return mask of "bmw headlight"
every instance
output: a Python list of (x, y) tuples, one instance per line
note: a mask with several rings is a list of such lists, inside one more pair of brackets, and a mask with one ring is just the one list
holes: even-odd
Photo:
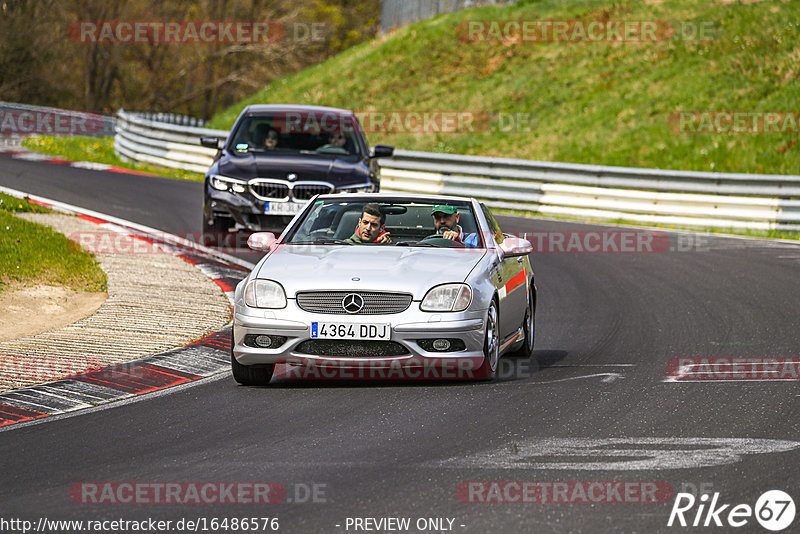
[(237, 193), (242, 193), (246, 191), (247, 187), (247, 182), (242, 180), (219, 175), (211, 175), (210, 182), (211, 186), (216, 189), (222, 191), (231, 191)]
[(421, 310), (432, 312), (457, 312), (465, 310), (469, 305), (471, 301), (472, 293), (471, 288), (466, 284), (455, 283), (451, 284), (446, 284), (435, 287), (428, 291), (421, 304)]
[(251, 281), (246, 285), (244, 293), (244, 299), (247, 306), (254, 308), (282, 308), (286, 307), (287, 302), (284, 290), (280, 284), (274, 281), (257, 279)]

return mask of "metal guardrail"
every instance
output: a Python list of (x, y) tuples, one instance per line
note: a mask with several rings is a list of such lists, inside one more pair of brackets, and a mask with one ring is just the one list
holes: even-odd
[(199, 141), (201, 136), (215, 136), (225, 139), (229, 132), (224, 130), (216, 130), (192, 126), (185, 126), (156, 121), (151, 118), (145, 118), (148, 114), (131, 113), (120, 110), (117, 114), (117, 120), (115, 140), (115, 151), (122, 157), (131, 161), (140, 162), (204, 173), (212, 163), (216, 150), (200, 146)]
[(106, 137), (114, 134), (115, 122), (114, 117), (104, 116), (99, 114), (67, 110), (57, 108), (5, 102), (0, 101), (0, 136), (25, 137), (32, 135), (93, 136)]
[[(562, 216), (606, 220), (621, 219), (643, 223), (715, 228), (800, 230), (800, 201), (791, 198), (800, 198), (800, 176), (680, 171), (560, 163), (396, 150), (393, 158), (381, 159), (381, 191), (436, 193), (476, 197), (492, 207), (524, 211), (547, 216)], [(200, 135), (227, 137), (228, 131), (166, 124), (143, 118), (136, 114), (120, 111), (117, 115), (116, 149), (119, 154), (132, 160), (200, 172), (206, 172), (216, 151), (199, 145)]]
[(451, 13), (486, 4), (506, 4), (515, 2), (517, 0), (383, 0), (381, 8), (381, 30), (385, 32), (397, 27), (429, 18), (442, 13)]

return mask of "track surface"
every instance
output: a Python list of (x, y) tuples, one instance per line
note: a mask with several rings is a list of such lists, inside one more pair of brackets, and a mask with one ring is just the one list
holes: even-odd
[[(532, 257), (539, 291), (535, 366), (506, 361), (506, 376), (494, 383), (438, 383), (281, 381), (266, 388), (240, 388), (228, 377), (108, 409), (0, 433), (0, 518), (89, 520), (278, 517), (281, 532), (357, 532), (347, 518), (408, 517), (414, 533), (418, 518), (449, 518), (454, 532), (666, 532), (675, 494), (657, 503), (464, 503), (457, 491), (467, 481), (626, 481), (666, 483), (675, 492), (696, 488), (719, 493), (719, 503), (754, 505), (763, 491), (786, 490), (800, 506), (800, 393), (797, 381), (665, 382), (669, 359), (681, 357), (797, 357), (800, 344), (798, 284), (800, 277), (800, 248), (772, 242), (710, 237), (691, 250), (644, 254), (540, 253)], [(172, 232), (198, 232), (203, 188), (197, 183), (91, 171), (0, 157), (0, 185), (60, 200)], [(280, 504), (82, 504), (70, 498), (70, 489), (83, 482), (278, 482), (288, 489), (288, 499)], [(597, 226), (501, 216), (500, 221), (506, 232), (598, 230)], [(312, 502), (299, 502), (313, 483), (325, 493)], [(766, 532), (752, 516), (740, 532)], [(685, 515), (693, 522), (697, 506)]]

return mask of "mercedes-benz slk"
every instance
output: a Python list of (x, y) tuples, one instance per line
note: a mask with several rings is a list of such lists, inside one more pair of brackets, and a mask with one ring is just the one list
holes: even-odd
[[(534, 343), (536, 296), (534, 275), (528, 255), (533, 250), (529, 241), (503, 233), (488, 207), (471, 198), (422, 195), (376, 194), (350, 194), (314, 196), (279, 237), (267, 232), (251, 234), (249, 246), (266, 254), (235, 290), (232, 360), (233, 378), (245, 385), (268, 385), (278, 365), (316, 370), (314, 374), (289, 376), (333, 376), (359, 378), (457, 378), (490, 379), (495, 376), (500, 356), (513, 352), (530, 358)], [(445, 365), (451, 366), (447, 376), (429, 370)], [(383, 236), (374, 241), (367, 238), (372, 230)]]

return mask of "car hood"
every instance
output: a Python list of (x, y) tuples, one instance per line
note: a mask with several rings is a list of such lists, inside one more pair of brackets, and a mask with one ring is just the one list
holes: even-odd
[(483, 249), (424, 248), (371, 245), (331, 245), (317, 246), (289, 245), (280, 247), (266, 258), (257, 271), (257, 278), (276, 280), (282, 284), (289, 298), (293, 298), (299, 290), (375, 290), (406, 292), (413, 294), (414, 300), (421, 300), (432, 286), (453, 282), (462, 282), (486, 253)]
[(252, 154), (239, 158), (225, 158), (220, 160), (218, 170), (221, 175), (248, 180), (255, 178), (269, 178), (286, 180), (289, 174), (295, 174), (298, 181), (327, 181), (335, 183), (339, 183), (353, 173), (356, 163), (351, 163), (340, 159), (308, 156), (302, 157), (291, 156), (281, 157), (268, 157), (258, 154)]

